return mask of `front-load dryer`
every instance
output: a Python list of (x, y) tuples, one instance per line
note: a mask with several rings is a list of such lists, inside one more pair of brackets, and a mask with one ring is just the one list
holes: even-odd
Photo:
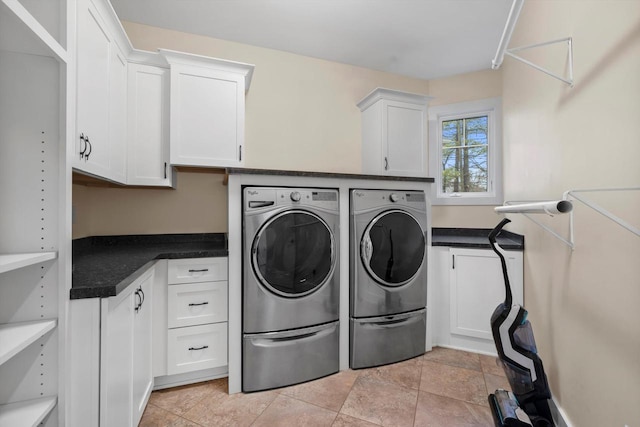
[(427, 247), (425, 234), (428, 230), (427, 211), (427, 201), (423, 191), (402, 191), (353, 189), (350, 196), (350, 363), (352, 368), (375, 366), (404, 360), (424, 353), (426, 338)]
[(329, 189), (245, 187), (243, 194), (243, 391), (253, 391), (289, 385), (331, 374), (339, 370), (339, 249), (339, 199), (337, 190)]

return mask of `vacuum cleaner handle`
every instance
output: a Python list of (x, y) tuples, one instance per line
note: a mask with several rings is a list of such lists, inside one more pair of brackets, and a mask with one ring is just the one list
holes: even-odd
[(496, 238), (497, 236), (505, 225), (511, 222), (509, 219), (505, 218), (490, 232), (488, 236), (490, 244), (493, 250), (498, 256), (500, 259), (503, 274), (505, 290), (505, 299), (504, 303), (506, 307), (510, 307), (512, 303), (512, 293), (508, 276), (506, 261), (504, 256), (502, 252), (502, 248), (496, 243)]
[(488, 236), (492, 247), (496, 244), (496, 237), (500, 232), (505, 225), (511, 222), (508, 218), (504, 218), (489, 234)]

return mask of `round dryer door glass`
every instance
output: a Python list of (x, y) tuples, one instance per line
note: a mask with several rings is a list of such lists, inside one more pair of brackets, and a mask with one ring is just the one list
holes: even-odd
[(368, 273), (381, 284), (389, 286), (400, 286), (410, 281), (420, 270), (424, 261), (426, 247), (424, 231), (414, 217), (404, 211), (394, 210), (385, 212), (374, 218), (366, 229), (363, 235), (360, 248), (361, 258)]
[(252, 250), (252, 260), (254, 271), (264, 286), (274, 293), (289, 297), (299, 297), (310, 293), (317, 289), (324, 283), (331, 273), (334, 262), (334, 241), (332, 233), (324, 221), (318, 216), (309, 212), (294, 210), (284, 212), (274, 217), (264, 225), (254, 239)]

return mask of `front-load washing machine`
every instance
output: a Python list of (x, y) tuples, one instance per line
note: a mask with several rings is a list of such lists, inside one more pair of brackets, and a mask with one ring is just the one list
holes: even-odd
[(337, 189), (323, 189), (257, 187), (244, 187), (243, 195), (243, 391), (256, 391), (298, 383), (328, 375), (339, 371), (339, 199)]
[(382, 365), (408, 359), (424, 353), (426, 340), (427, 251), (426, 238), (427, 226), (427, 201), (423, 191), (398, 191), (353, 189), (350, 195), (350, 368), (359, 368)]

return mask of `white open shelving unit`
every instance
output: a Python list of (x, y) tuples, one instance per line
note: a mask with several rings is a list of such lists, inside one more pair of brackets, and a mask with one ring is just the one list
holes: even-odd
[(37, 0), (0, 0), (0, 204), (0, 367), (0, 427), (45, 426), (64, 426), (64, 410), (58, 407), (64, 397), (62, 375), (65, 366), (64, 349), (64, 329), (69, 281), (68, 276), (66, 238), (70, 224), (64, 219), (68, 212), (69, 196), (66, 168), (66, 143), (69, 126), (69, 80), (70, 58), (68, 46), (72, 0), (41, 1)]

